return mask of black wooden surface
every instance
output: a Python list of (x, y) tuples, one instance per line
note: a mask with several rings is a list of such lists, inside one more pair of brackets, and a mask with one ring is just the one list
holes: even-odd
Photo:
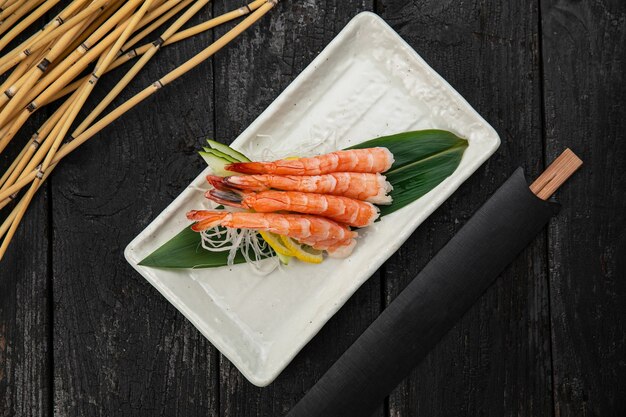
[[(5, 259), (0, 264), (0, 416), (280, 416), (285, 414), (516, 166), (524, 166), (532, 178), (565, 147), (571, 147), (586, 164), (557, 195), (564, 210), (479, 301), (380, 409), (376, 416), (493, 415), (615, 416), (626, 414), (626, 178), (625, 109), (626, 5), (622, 0), (576, 1), (551, 0), (519, 1), (284, 0), (269, 15), (224, 50), (123, 117), (63, 163), (36, 198)], [(269, 388), (254, 388), (198, 331), (123, 260), (122, 250), (203, 168), (195, 150), (205, 136), (229, 143), (291, 82), (356, 13), (365, 10), (377, 12), (395, 29), (495, 127), (503, 140), (499, 151), (462, 186), (350, 300)], [(148, 65), (117, 104), (189, 57), (227, 29), (223, 28), (162, 50), (156, 61)], [(216, 0), (194, 22), (242, 5), (238, 0)], [(110, 87), (122, 72), (117, 70), (100, 81)], [(0, 156), (3, 169), (14, 148)], [(24, 131), (36, 128), (34, 119)]]

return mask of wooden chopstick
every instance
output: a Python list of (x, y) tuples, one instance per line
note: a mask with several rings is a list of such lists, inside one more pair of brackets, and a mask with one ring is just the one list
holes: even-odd
[(581, 159), (568, 148), (558, 157), (550, 165), (530, 186), (530, 190), (536, 195), (543, 200), (547, 200), (571, 175), (581, 167), (583, 163)]

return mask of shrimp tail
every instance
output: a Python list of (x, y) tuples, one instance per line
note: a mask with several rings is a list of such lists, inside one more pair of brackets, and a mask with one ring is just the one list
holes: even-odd
[(230, 213), (205, 210), (191, 210), (186, 215), (189, 220), (196, 221), (191, 227), (193, 231), (200, 232), (220, 224)]
[(356, 244), (356, 239), (350, 239), (347, 244), (341, 244), (332, 246), (326, 249), (330, 258), (345, 258), (350, 255), (353, 251)]
[(243, 162), (239, 163), (233, 163), (225, 166), (225, 169), (229, 171), (241, 173), (246, 174), (260, 174), (265, 173), (265, 168), (264, 163), (256, 162)]
[(211, 175), (206, 175), (206, 180), (215, 188), (219, 190), (223, 190), (227, 191), (231, 190), (231, 187), (229, 187), (225, 180), (226, 179), (219, 176)]
[(228, 189), (213, 189), (205, 192), (205, 197), (217, 203), (234, 207), (245, 208), (242, 202), (244, 197), (243, 193), (238, 192), (234, 190)]
[(263, 182), (258, 180), (254, 175), (246, 175), (242, 176), (228, 176), (221, 178), (223, 184), (228, 187), (239, 189), (254, 191), (262, 191), (267, 190), (271, 187), (266, 186)]

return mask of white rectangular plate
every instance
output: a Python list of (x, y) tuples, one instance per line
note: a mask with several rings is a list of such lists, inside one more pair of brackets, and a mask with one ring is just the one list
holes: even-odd
[(498, 135), (449, 84), (430, 68), (382, 19), (371, 13), (358, 14), (305, 70), (293, 82), (232, 144), (253, 159), (268, 157), (263, 149), (271, 149), (274, 156), (300, 155), (304, 152), (328, 152), (373, 138), (405, 131), (434, 128), (449, 130), (469, 140), (469, 145), (457, 170), (426, 196), (362, 231), (354, 253), (345, 260), (327, 259), (319, 266), (295, 262), (266, 276), (255, 275), (248, 265), (194, 270), (166, 270), (138, 266), (138, 262), (189, 224), (184, 215), (190, 209), (207, 207), (200, 188), (207, 188), (204, 177), (208, 172), (201, 173), (188, 188), (127, 246), (125, 253), (128, 262), (152, 284), (177, 308), (255, 385), (264, 386), (272, 382), (302, 348), (373, 273), (394, 253), (419, 225), (459, 187), (497, 148), (500, 142)]

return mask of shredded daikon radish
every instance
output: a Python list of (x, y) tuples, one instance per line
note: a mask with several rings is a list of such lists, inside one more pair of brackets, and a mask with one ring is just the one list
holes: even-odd
[(202, 247), (207, 250), (213, 252), (221, 252), (228, 251), (227, 265), (232, 266), (237, 252), (240, 252), (248, 264), (252, 266), (253, 270), (258, 273), (263, 275), (268, 274), (274, 270), (279, 266), (280, 262), (269, 245), (258, 235), (257, 231), (249, 229), (234, 229), (217, 226), (201, 232), (201, 237)]

